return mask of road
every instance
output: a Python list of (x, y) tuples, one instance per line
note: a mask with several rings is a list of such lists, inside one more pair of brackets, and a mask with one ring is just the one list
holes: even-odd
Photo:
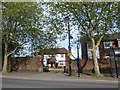
[(52, 81), (48, 80), (29, 80), (15, 79), (3, 78), (2, 81), (2, 87), (5, 88), (118, 88), (118, 84), (116, 83), (108, 83), (102, 82), (104, 83), (94, 82), (76, 82), (62, 81), (58, 81), (50, 80)]

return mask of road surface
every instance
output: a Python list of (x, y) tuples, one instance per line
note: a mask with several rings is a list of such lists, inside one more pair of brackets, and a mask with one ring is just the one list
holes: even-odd
[(48, 80), (29, 80), (21, 79), (17, 79), (3, 78), (2, 81), (2, 88), (118, 88), (118, 83), (114, 83), (113, 81), (112, 83), (106, 82), (108, 83), (104, 82), (102, 83), (98, 82), (94, 81), (96, 82), (76, 82), (72, 81), (74, 82), (64, 81), (58, 81), (50, 80), (52, 81)]

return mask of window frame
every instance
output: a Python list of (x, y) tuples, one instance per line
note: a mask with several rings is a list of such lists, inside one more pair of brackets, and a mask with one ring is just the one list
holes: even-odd
[[(104, 48), (107, 48), (105, 49), (112, 47), (113, 42), (111, 41), (102, 42), (104, 43)], [(108, 46), (105, 45), (109, 44), (108, 45)]]

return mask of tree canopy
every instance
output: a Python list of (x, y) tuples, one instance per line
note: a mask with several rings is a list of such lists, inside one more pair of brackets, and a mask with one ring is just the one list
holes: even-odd
[[(53, 15), (47, 15), (48, 10), (47, 8), (45, 12), (45, 6), (41, 3), (42, 4), (38, 4), (34, 2), (3, 2), (2, 5), (2, 43), (3, 49), (2, 51), (4, 58), (3, 72), (5, 72), (7, 71), (7, 67), (8, 57), (14, 53), (20, 53), (16, 51), (26, 51), (24, 50), (23, 50), (25, 45), (28, 43), (33, 52), (35, 50), (33, 49), (39, 48), (39, 49), (43, 48), (47, 48), (56, 47), (57, 43), (56, 41), (58, 36), (60, 33), (61, 32), (60, 29), (58, 30), (58, 27), (54, 21), (55, 20)], [(57, 27), (57, 28), (53, 28), (53, 27)], [(28, 52), (30, 52), (29, 50)]]
[[(2, 40), (4, 45), (5, 44), (6, 44), (11, 47), (10, 50), (11, 51), (12, 51), (18, 46), (24, 45), (24, 44), (29, 42), (32, 46), (34, 48), (38, 48), (36, 47), (43, 48), (47, 48), (56, 46), (57, 42), (56, 43), (57, 35), (61, 33), (60, 29), (57, 24), (56, 26), (55, 19), (56, 21), (55, 16), (58, 16), (56, 15), (50, 15), (49, 11), (47, 7), (45, 10), (45, 6), (42, 4), (38, 4), (34, 2), (5, 2), (3, 3), (2, 4), (2, 22), (3, 28), (2, 26), (3, 31), (2, 34), (3, 40)], [(47, 15), (48, 13), (49, 15)], [(13, 45), (13, 49), (12, 47)], [(54, 28), (55, 27), (57, 28)]]
[(71, 21), (73, 25), (77, 25), (79, 34), (77, 35), (82, 36), (86, 36), (90, 39), (92, 47), (93, 58), (94, 62), (94, 69), (96, 74), (99, 75), (100, 75), (100, 73), (97, 58), (96, 53), (97, 49), (99, 46), (101, 41), (106, 34), (108, 34), (116, 32), (120, 32), (119, 27), (119, 10), (119, 2), (100, 2), (102, 3), (94, 2), (60, 2), (55, 4), (51, 3), (49, 5), (54, 8), (54, 10), (58, 11), (63, 17), (67, 15), (68, 16), (70, 17), (70, 23)]

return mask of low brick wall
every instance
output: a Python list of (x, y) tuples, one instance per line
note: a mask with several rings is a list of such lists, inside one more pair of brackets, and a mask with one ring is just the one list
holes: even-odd
[[(32, 58), (18, 58), (21, 62), (19, 65), (19, 69), (17, 70), (22, 70), (23, 71), (27, 70), (32, 71), (30, 70), (35, 71), (43, 72), (43, 67), (40, 63), (40, 56), (38, 56), (40, 55), (36, 56)], [(88, 60), (83, 70), (83, 72), (87, 70), (91, 71), (93, 68), (93, 60)], [(76, 73), (78, 69), (77, 66), (77, 61), (75, 60), (76, 61), (72, 61), (71, 65), (72, 69), (72, 72), (75, 73)], [(100, 69), (101, 68), (110, 68), (109, 65), (109, 63), (105, 63), (99, 62)], [(82, 67), (85, 62), (85, 60), (81, 60), (80, 63), (81, 61), (81, 65)], [(60, 68), (59, 66), (58, 68)], [(62, 66), (61, 68), (63, 68)]]
[[(99, 59), (99, 67), (102, 71), (103, 73), (105, 72), (109, 72), (108, 69), (109, 71), (110, 65), (107, 61), (105, 64), (105, 61), (100, 61)], [(93, 68), (93, 60), (88, 60), (84, 68), (83, 67), (83, 72), (86, 71), (91, 71)], [(72, 64), (71, 64), (73, 72), (77, 72), (78, 68), (77, 67), (77, 61), (72, 61)], [(80, 61), (81, 67), (84, 65), (85, 61), (86, 60), (82, 60)]]
[(40, 65), (40, 56), (38, 56), (40, 55), (36, 56), (32, 58), (26, 58), (22, 59), (24, 58), (19, 58), (20, 61), (18, 70), (25, 71), (25, 70), (30, 71), (37, 71), (42, 72), (43, 70), (42, 71), (43, 67), (40, 67), (43, 65)]

